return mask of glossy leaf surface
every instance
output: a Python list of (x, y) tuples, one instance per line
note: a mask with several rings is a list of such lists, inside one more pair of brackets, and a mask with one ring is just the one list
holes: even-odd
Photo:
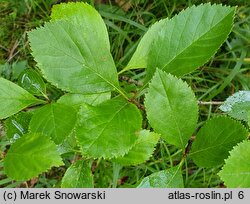
[(248, 121), (248, 113), (250, 110), (250, 91), (241, 91), (234, 93), (232, 96), (228, 97), (224, 103), (224, 104), (219, 107), (220, 109), (221, 110), (230, 116), (237, 119), (241, 120)]
[(29, 124), (32, 116), (32, 113), (28, 112), (21, 112), (17, 114), (10, 117), (4, 121), (4, 124), (6, 132), (7, 137), (9, 138), (11, 142), (15, 142), (15, 140), (19, 138), (23, 135), (27, 133), (28, 131)]
[(45, 94), (46, 91), (46, 87), (44, 82), (40, 75), (34, 70), (31, 69), (27, 69), (20, 74), (19, 79), (19, 85), (32, 94), (37, 95), (41, 95)]
[(177, 167), (172, 167), (172, 168), (154, 173), (149, 176), (144, 178), (141, 183), (136, 187), (138, 188), (184, 188), (182, 175), (180, 169)]
[(41, 103), (41, 101), (37, 99), (32, 95), (28, 92), (19, 86), (5, 79), (0, 77), (0, 119), (3, 119), (15, 114), (16, 113), (29, 106), (34, 104)]

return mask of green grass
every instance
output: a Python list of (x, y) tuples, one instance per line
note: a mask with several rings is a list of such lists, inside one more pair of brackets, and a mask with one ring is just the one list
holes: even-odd
[[(250, 6), (248, 0), (228, 1), (222, 0), (212, 1), (188, 0), (190, 1), (178, 0), (154, 0), (150, 1), (144, 0), (133, 0), (128, 11), (125, 11), (113, 1), (104, 1), (107, 3), (95, 5), (104, 19), (110, 35), (111, 51), (119, 72), (124, 68), (136, 48), (138, 41), (147, 30), (150, 25), (162, 18), (171, 17), (190, 5), (208, 2), (238, 5), (235, 21), (235, 25), (228, 39), (222, 46), (215, 56), (207, 63), (192, 73), (183, 77), (194, 91), (198, 100), (203, 101), (223, 101), (230, 95), (239, 90), (250, 90)], [(52, 5), (63, 1), (49, 0), (29, 0), (25, 1), (13, 0), (2, 0), (0, 4), (0, 73), (3, 77), (16, 81), (17, 79), (18, 71), (27, 67), (35, 68), (35, 63), (30, 54), (30, 50), (27, 37), (27, 31), (42, 24), (48, 20)], [(158, 145), (153, 156), (149, 161), (137, 166), (119, 168), (114, 166), (111, 162), (100, 160), (91, 161), (96, 187), (135, 187), (144, 177), (160, 170), (166, 169), (179, 163), (183, 153), (174, 147), (167, 144), (161, 140)], [(42, 174), (39, 178), (25, 183), (13, 181), (6, 176), (3, 171), (3, 159), (9, 144), (4, 136), (4, 132), (0, 131), (1, 134), (0, 139), (1, 154), (0, 159), (0, 187), (56, 187), (60, 186), (60, 181), (67, 167), (53, 169), (47, 173)], [(184, 183), (186, 187), (222, 187), (221, 182), (217, 175), (220, 167), (207, 169), (196, 167), (188, 157), (183, 168)], [(217, 105), (200, 105), (200, 113), (199, 124), (214, 115), (221, 113)], [(126, 71), (120, 75), (139, 81), (145, 76), (144, 70)], [(48, 84), (49, 92), (56, 100), (63, 92)], [(127, 91), (135, 92), (139, 90), (136, 85), (130, 84), (126, 81), (121, 82)], [(65, 161), (68, 167), (74, 156), (74, 155), (69, 155)], [(93, 5), (94, 1), (86, 1)], [(148, 123), (143, 125), (147, 127)]]

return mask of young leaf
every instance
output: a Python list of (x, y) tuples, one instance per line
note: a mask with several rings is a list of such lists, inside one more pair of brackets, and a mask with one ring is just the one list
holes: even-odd
[(105, 101), (110, 99), (111, 97), (111, 93), (109, 92), (105, 92), (107, 93), (91, 94), (71, 94), (69, 93), (64, 95), (58, 99), (57, 103), (63, 104), (67, 105), (72, 106), (77, 109), (84, 103), (86, 103), (94, 106), (99, 104)]
[[(57, 87), (72, 93), (83, 93), (87, 94), (107, 92), (115, 89), (119, 89), (118, 79), (115, 65), (109, 49), (109, 43), (107, 31), (104, 23), (97, 11), (89, 5), (84, 3), (72, 4), (61, 4), (57, 6), (57, 8), (64, 7), (68, 9), (62, 9), (62, 12), (66, 12), (72, 5), (76, 5), (78, 11), (77, 14), (70, 17), (63, 17), (57, 20), (45, 23), (44, 27), (39, 28), (29, 32), (29, 37), (31, 48), (33, 52), (32, 54), (37, 62), (39, 67), (47, 80)], [(62, 16), (68, 16), (68, 14), (62, 14)]]
[(63, 179), (62, 177), (62, 182), (61, 187), (64, 188), (90, 188), (94, 187), (93, 182), (93, 176), (90, 167), (87, 165), (85, 161), (83, 161), (79, 160), (70, 166), (65, 173)]
[(35, 98), (35, 97), (25, 90), (17, 85), (5, 79), (0, 77), (0, 119), (3, 119), (15, 114), (16, 113), (29, 106), (34, 104), (41, 103), (41, 100)]
[(132, 147), (135, 143), (137, 139), (136, 132), (140, 131), (142, 123), (142, 118), (140, 113), (136, 106), (120, 98), (115, 98), (104, 102), (99, 105), (95, 106), (91, 106), (86, 104), (82, 105), (79, 114), (79, 124), (76, 128), (76, 136), (83, 155), (85, 155), (96, 158), (110, 158), (122, 156), (128, 152)]
[(45, 94), (46, 90), (46, 87), (44, 82), (40, 75), (35, 71), (31, 69), (27, 69), (20, 74), (18, 82), (19, 82), (19, 85), (32, 94), (40, 96)]
[(219, 173), (220, 178), (224, 181), (225, 185), (230, 188), (249, 188), (250, 186), (250, 164), (249, 160), (250, 150), (250, 141), (243, 141), (243, 142), (234, 147), (232, 151), (230, 151), (230, 156), (225, 160), (225, 164), (222, 169)]
[(134, 146), (129, 151), (129, 152), (122, 157), (119, 157), (113, 160), (113, 162), (120, 164), (124, 166), (135, 165), (142, 163), (149, 159), (152, 154), (153, 154), (154, 148), (157, 143), (159, 139), (159, 135), (157, 133), (151, 132), (147, 130), (143, 130), (139, 132), (139, 136)]
[(235, 8), (215, 4), (211, 5), (209, 3), (197, 6), (193, 6), (184, 10), (170, 20), (165, 21), (165, 24), (156, 36), (155, 40), (153, 42), (148, 56), (147, 73), (149, 80), (153, 75), (156, 68), (160, 69), (177, 76), (181, 76), (190, 72), (207, 62), (226, 39), (232, 28), (235, 11)]
[(154, 173), (147, 177), (145, 177), (137, 187), (138, 188), (182, 188), (184, 187), (183, 182), (181, 171), (178, 166), (165, 170), (164, 170)]
[(161, 134), (161, 135), (168, 143), (173, 144), (180, 148), (184, 149), (186, 145), (188, 140), (192, 135), (196, 127), (197, 120), (198, 116), (198, 106), (194, 94), (191, 89), (186, 83), (179, 79), (169, 74), (167, 74), (160, 70), (157, 70), (149, 86), (148, 94), (146, 94), (145, 103), (146, 110), (148, 119), (150, 124), (156, 132)]
[(28, 180), (39, 175), (41, 173), (46, 171), (54, 166), (57, 167), (64, 164), (63, 163), (56, 149), (56, 145), (47, 137), (41, 134), (33, 133), (23, 135), (23, 136), (16, 141), (10, 148), (4, 160), (4, 170), (7, 175), (11, 178), (15, 180)]
[(61, 104), (53, 103), (45, 106), (40, 109), (36, 110), (30, 122), (30, 128), (29, 126), (30, 131), (35, 133), (38, 132), (43, 133), (43, 134), (48, 136), (57, 144), (58, 144), (62, 143), (65, 138), (71, 133), (74, 127), (76, 122), (77, 116), (75, 109), (72, 107)]
[(213, 167), (222, 164), (229, 154), (229, 151), (239, 142), (247, 138), (248, 133), (244, 126), (239, 122), (227, 117), (217, 117), (207, 121), (205, 125), (201, 128), (197, 135), (195, 140), (193, 143), (192, 148), (190, 154), (191, 157), (194, 161), (199, 167)]
[(21, 112), (17, 114), (10, 117), (4, 121), (4, 124), (6, 132), (7, 137), (13, 142), (20, 137), (28, 132), (28, 128), (31, 118), (33, 114), (29, 112)]
[(128, 69), (141, 68), (146, 68), (147, 66), (147, 60), (149, 52), (153, 42), (160, 31), (165, 24), (168, 19), (163, 19), (165, 20), (161, 20), (152, 25), (145, 34), (138, 45), (137, 49), (136, 50), (128, 64), (126, 68), (128, 71)]
[(250, 91), (240, 91), (236, 93), (235, 93), (231, 96), (227, 98), (225, 102), (219, 107), (220, 109), (221, 110), (226, 113), (230, 116), (236, 119), (247, 121), (248, 121), (248, 113), (250, 110)]

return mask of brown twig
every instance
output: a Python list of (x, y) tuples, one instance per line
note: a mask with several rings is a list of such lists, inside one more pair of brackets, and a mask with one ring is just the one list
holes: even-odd
[(17, 39), (9, 52), (8, 60), (6, 61), (10, 62), (13, 57), (15, 56), (14, 53), (18, 46), (19, 46), (19, 42)]
[(1, 48), (6, 51), (8, 51), (8, 49), (2, 45), (0, 43), (0, 48)]
[(132, 98), (128, 100), (130, 102), (136, 105), (140, 110), (145, 111), (145, 109), (144, 105), (140, 104), (136, 99)]
[(194, 136), (193, 136), (189, 139), (188, 144), (185, 149), (184, 152), (183, 156), (184, 158), (187, 157), (187, 156), (189, 153), (191, 149), (193, 142), (194, 141), (196, 137)]
[(126, 76), (119, 76), (119, 80), (121, 81), (125, 81), (129, 83), (130, 84), (134, 84), (138, 86), (143, 86), (143, 84), (139, 81), (137, 81)]
[(225, 102), (219, 101), (207, 101), (209, 102), (202, 101), (198, 101), (198, 104), (201, 105), (221, 105)]

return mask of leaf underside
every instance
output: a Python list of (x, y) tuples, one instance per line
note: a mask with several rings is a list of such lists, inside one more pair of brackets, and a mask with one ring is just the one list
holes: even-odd
[(35, 97), (25, 90), (12, 82), (3, 78), (0, 78), (0, 119), (4, 119), (14, 114), (31, 105), (41, 102), (41, 101), (35, 98)]
[(140, 131), (142, 123), (142, 118), (140, 113), (136, 106), (120, 98), (114, 98), (96, 106), (91, 106), (86, 104), (81, 106), (79, 114), (79, 118), (78, 125), (76, 128), (76, 136), (83, 155), (86, 155), (90, 157), (97, 158), (103, 157), (104, 158), (111, 158), (115, 157), (122, 156), (129, 151), (135, 143), (137, 139), (136, 132)]
[(250, 110), (250, 91), (241, 91), (234, 93), (232, 96), (228, 97), (224, 103), (219, 107), (220, 109), (221, 110), (230, 116), (236, 119), (241, 120), (248, 121), (248, 113)]
[(30, 122), (30, 126), (29, 127), (30, 131), (35, 133), (39, 132), (50, 137), (57, 144), (58, 144), (62, 143), (65, 138), (71, 133), (75, 125), (77, 119), (77, 115), (75, 109), (72, 107), (61, 104), (56, 103), (52, 103), (45, 106), (35, 111), (35, 112)]
[(146, 111), (148, 120), (150, 124), (156, 132), (161, 134), (161, 137), (165, 139), (169, 143), (181, 148), (184, 149), (189, 139), (194, 131), (195, 130), (198, 116), (198, 106), (194, 94), (191, 89), (187, 84), (180, 79), (177, 78), (160, 70), (157, 70), (149, 86), (149, 90), (146, 95), (145, 102)]
[(247, 137), (248, 133), (244, 126), (239, 122), (227, 117), (217, 117), (207, 121), (205, 125), (200, 129), (193, 144), (191, 149), (190, 156), (199, 167), (213, 167), (222, 164), (229, 154), (229, 152), (235, 145), (243, 140)]
[(155, 147), (159, 139), (159, 135), (157, 133), (151, 132), (147, 130), (143, 130), (139, 132), (139, 135), (137, 140), (134, 146), (129, 151), (129, 152), (122, 157), (119, 157), (113, 160), (113, 162), (118, 163), (124, 166), (135, 165), (142, 163), (149, 159), (150, 157), (153, 153)]
[(15, 180), (28, 180), (39, 175), (39, 174), (48, 170), (52, 167), (57, 167), (63, 165), (63, 163), (56, 149), (56, 145), (47, 137), (45, 135), (32, 133), (30, 134), (25, 134), (14, 143), (10, 148), (4, 160), (4, 170), (7, 175), (11, 178)]
[(182, 176), (181, 171), (178, 166), (177, 166), (166, 170), (164, 170), (154, 173), (147, 177), (145, 177), (137, 187), (138, 188), (182, 188), (184, 187), (183, 180)]
[[(61, 15), (54, 20), (50, 22), (45, 23), (44, 27), (33, 30), (28, 34), (33, 56), (46, 79), (59, 88), (72, 93), (84, 93), (86, 94), (107, 92), (118, 88), (118, 78), (114, 62), (110, 52), (109, 41), (106, 27), (103, 21), (97, 11), (89, 5), (84, 3), (72, 3), (70, 4), (61, 4), (56, 7), (59, 11), (63, 7)], [(75, 15), (67, 15), (67, 11), (71, 9), (77, 8), (77, 11)]]
[(230, 156), (225, 160), (225, 164), (222, 169), (219, 173), (220, 178), (224, 181), (225, 185), (230, 188), (249, 188), (250, 186), (250, 162), (249, 158), (250, 152), (250, 141), (243, 141), (243, 142), (234, 147), (232, 151), (230, 151)]
[(71, 165), (67, 170), (65, 173), (63, 179), (62, 177), (62, 182), (61, 187), (64, 188), (90, 188), (94, 187), (93, 182), (93, 176), (90, 167), (85, 163), (87, 162), (83, 161), (79, 160)]

